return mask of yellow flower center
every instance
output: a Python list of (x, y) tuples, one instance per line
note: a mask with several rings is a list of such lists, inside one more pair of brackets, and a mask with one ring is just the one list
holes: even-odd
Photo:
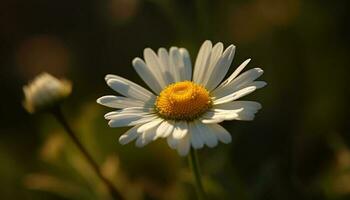
[(171, 84), (164, 89), (157, 98), (155, 106), (160, 116), (167, 119), (180, 120), (192, 120), (198, 117), (202, 114), (209, 108), (212, 106), (212, 101), (207, 90), (203, 87), (190, 81), (184, 81)]

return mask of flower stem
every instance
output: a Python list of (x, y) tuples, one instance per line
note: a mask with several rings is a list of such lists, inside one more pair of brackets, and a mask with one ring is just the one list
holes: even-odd
[(190, 167), (191, 167), (193, 175), (195, 180), (196, 192), (198, 200), (204, 200), (205, 198), (205, 194), (202, 183), (201, 178), (200, 170), (199, 165), (197, 154), (195, 149), (191, 148), (190, 151), (189, 157), (188, 158)]
[(120, 193), (115, 187), (102, 173), (98, 165), (94, 159), (92, 157), (87, 150), (80, 141), (78, 137), (76, 135), (73, 130), (68, 123), (63, 114), (61, 108), (58, 106), (53, 109), (52, 109), (51, 113), (54, 115), (58, 122), (60, 122), (63, 127), (73, 142), (85, 158), (90, 166), (105, 185), (110, 193), (111, 197), (116, 200), (120, 200), (124, 199)]

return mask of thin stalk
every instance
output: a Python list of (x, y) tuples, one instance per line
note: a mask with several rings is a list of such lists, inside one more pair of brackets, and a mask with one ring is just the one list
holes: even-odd
[(189, 164), (191, 168), (195, 181), (196, 192), (198, 200), (204, 200), (205, 198), (205, 194), (202, 183), (201, 178), (200, 169), (197, 154), (195, 149), (191, 148), (190, 150), (189, 159)]
[(73, 142), (85, 158), (88, 163), (95, 172), (97, 175), (105, 185), (110, 193), (111, 197), (116, 200), (122, 200), (124, 199), (120, 193), (115, 187), (102, 173), (97, 163), (92, 157), (87, 150), (80, 141), (78, 137), (76, 135), (73, 130), (68, 123), (63, 114), (61, 109), (58, 105), (57, 107), (53, 109), (51, 113), (54, 115), (57, 120), (63, 127)]

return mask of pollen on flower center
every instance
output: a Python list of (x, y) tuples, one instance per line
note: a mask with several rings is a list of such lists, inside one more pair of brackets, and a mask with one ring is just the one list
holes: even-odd
[(203, 87), (190, 81), (184, 81), (172, 84), (166, 87), (160, 94), (157, 98), (155, 106), (160, 116), (167, 119), (180, 120), (192, 120), (198, 117), (202, 114), (209, 108), (212, 106), (212, 101), (207, 90)]

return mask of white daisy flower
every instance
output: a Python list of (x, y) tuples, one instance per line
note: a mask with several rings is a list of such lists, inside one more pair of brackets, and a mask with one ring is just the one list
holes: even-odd
[(131, 62), (136, 71), (153, 92), (146, 89), (128, 80), (116, 75), (107, 75), (105, 79), (108, 85), (122, 96), (107, 95), (97, 99), (98, 104), (117, 109), (104, 115), (110, 127), (134, 126), (119, 138), (119, 142), (124, 145), (136, 139), (136, 147), (142, 147), (159, 138), (166, 138), (168, 144), (171, 148), (176, 149), (181, 156), (187, 155), (190, 148), (199, 149), (205, 145), (209, 147), (215, 147), (219, 141), (223, 143), (231, 143), (231, 134), (218, 123), (227, 120), (253, 120), (255, 114), (261, 107), (260, 103), (251, 101), (238, 101), (238, 99), (266, 85), (264, 81), (254, 81), (264, 73), (260, 68), (251, 69), (241, 74), (240, 73), (249, 62), (250, 58), (242, 63), (226, 80), (222, 82), (232, 62), (235, 51), (235, 46), (231, 45), (224, 50), (223, 44), (220, 42), (214, 45), (208, 40), (202, 44), (195, 62), (194, 71), (192, 72), (191, 60), (188, 51), (183, 48), (171, 47), (169, 52), (163, 48), (158, 49), (157, 54), (149, 48), (144, 49), (144, 60), (136, 58)]

